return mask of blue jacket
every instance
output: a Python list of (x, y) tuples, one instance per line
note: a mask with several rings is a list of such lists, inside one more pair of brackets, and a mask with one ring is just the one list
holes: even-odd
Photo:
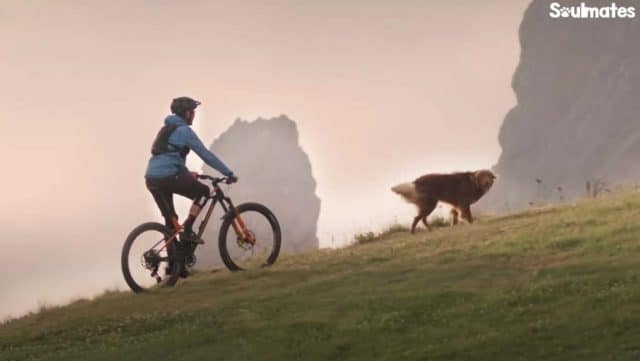
[[(193, 151), (209, 166), (217, 170), (226, 176), (234, 173), (218, 158), (206, 148), (198, 137), (185, 120), (176, 115), (170, 115), (165, 118), (165, 125), (174, 124), (178, 126), (169, 138), (169, 143), (177, 146), (181, 148), (186, 146)], [(173, 152), (154, 155), (150, 158), (146, 172), (145, 178), (159, 178), (171, 176), (180, 173), (188, 171), (184, 160), (180, 155), (179, 149)]]

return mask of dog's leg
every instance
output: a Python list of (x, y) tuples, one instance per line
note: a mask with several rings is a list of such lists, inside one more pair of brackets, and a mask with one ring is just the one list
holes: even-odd
[(474, 223), (473, 222), (473, 218), (470, 209), (470, 205), (466, 205), (462, 207), (461, 208), (461, 217), (465, 220), (470, 224)]
[(419, 214), (414, 218), (411, 229), (411, 234), (413, 234), (415, 233), (415, 229), (418, 223), (422, 217), (421, 214)]
[(415, 217), (412, 226), (411, 234), (415, 232), (415, 228), (420, 220), (422, 220), (428, 229), (431, 230), (431, 227), (427, 224), (426, 218), (435, 208), (437, 204), (437, 200), (427, 199), (422, 202), (419, 207), (419, 214)]
[(458, 210), (456, 208), (452, 208), (450, 212), (451, 216), (452, 216), (451, 223), (451, 227), (458, 224), (458, 220), (459, 214)]
[(430, 231), (432, 230), (430, 226), (427, 221), (427, 216), (424, 216), (422, 219), (422, 221), (426, 228)]

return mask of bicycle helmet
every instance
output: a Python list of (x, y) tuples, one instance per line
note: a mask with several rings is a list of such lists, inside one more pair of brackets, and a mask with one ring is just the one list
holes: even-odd
[(189, 97), (179, 97), (174, 99), (173, 99), (171, 104), (170, 109), (173, 114), (180, 115), (184, 115), (188, 111), (194, 110), (202, 103)]

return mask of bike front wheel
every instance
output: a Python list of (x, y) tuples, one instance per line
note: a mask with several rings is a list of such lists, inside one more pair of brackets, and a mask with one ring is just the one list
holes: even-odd
[(231, 209), (221, 224), (219, 238), (219, 251), (222, 259), (228, 269), (232, 271), (264, 267), (268, 266), (274, 263), (279, 255), (281, 243), (281, 233), (280, 226), (274, 214), (266, 207), (257, 203), (246, 203), (235, 207), (235, 212)]
[(172, 286), (176, 283), (183, 266), (177, 254), (176, 241), (166, 244), (172, 235), (169, 229), (160, 223), (144, 223), (133, 230), (126, 239), (121, 253), (121, 266), (124, 278), (131, 290), (137, 293), (164, 286)]

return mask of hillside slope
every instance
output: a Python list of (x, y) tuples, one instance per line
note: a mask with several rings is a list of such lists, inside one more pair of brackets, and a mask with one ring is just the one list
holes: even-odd
[(472, 226), (443, 228), (410, 236), (399, 232), (377, 242), (334, 251), (323, 251), (284, 258), (271, 269), (232, 274), (225, 272), (202, 274), (156, 294), (138, 295), (120, 292), (110, 293), (91, 301), (81, 301), (5, 323), (0, 328), (0, 360), (409, 360), (568, 360), (603, 359), (632, 360), (640, 357), (640, 191), (610, 198), (480, 220)]

